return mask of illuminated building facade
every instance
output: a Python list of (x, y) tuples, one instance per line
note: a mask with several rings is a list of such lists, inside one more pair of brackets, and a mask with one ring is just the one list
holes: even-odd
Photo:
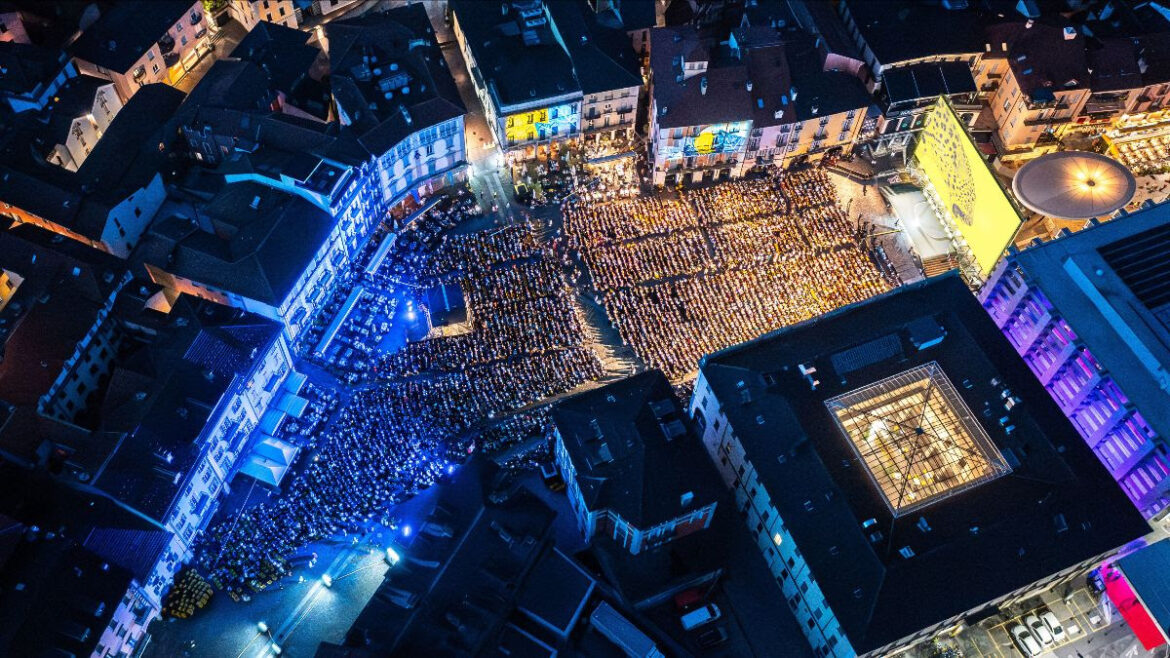
[(1060, 133), (1080, 115), (1090, 96), (1089, 69), (1084, 38), (1075, 26), (1065, 21), (1029, 20), (1023, 23), (1016, 21), (990, 27), (986, 37), (991, 50), (983, 54), (984, 62), (996, 58), (1007, 59), (998, 88), (990, 95), (988, 102), (997, 127), (992, 136), (1003, 158), (1008, 159), (1021, 155), (1034, 155), (1038, 150), (1054, 150), (1057, 144), (1054, 135)]
[(1170, 353), (1167, 349), (1167, 299), (1159, 289), (1170, 271), (1170, 207), (1159, 206), (1011, 254), (979, 293), (983, 306), (1117, 483), (1138, 511), (1151, 520), (1163, 520), (1170, 505), (1170, 461), (1165, 438), (1170, 430), (1170, 373)]
[(555, 436), (555, 460), (566, 485), (567, 494), (579, 527), (587, 543), (603, 536), (634, 555), (709, 527), (716, 509), (715, 481), (703, 459), (702, 448), (662, 372), (652, 370), (569, 398), (559, 403), (552, 412)]
[(699, 183), (738, 177), (755, 168), (782, 168), (849, 151), (860, 135), (871, 100), (861, 80), (849, 72), (826, 69), (827, 56), (815, 47), (816, 39), (797, 28), (776, 29), (767, 25), (734, 29), (725, 45), (689, 27), (655, 29), (651, 33), (651, 118), (649, 146), (655, 184)]
[(466, 179), (467, 157), (464, 133), (464, 107), (423, 5), (414, 4), (371, 16), (328, 23), (326, 30), (332, 89), (339, 123), (355, 136), (377, 168), (376, 178), (383, 208), (401, 215), (438, 190)]
[(228, 9), (232, 17), (246, 29), (251, 30), (257, 23), (262, 21), (279, 24), (291, 28), (297, 28), (299, 24), (298, 13), (293, 0), (229, 0)]
[(641, 84), (638, 59), (625, 32), (601, 25), (596, 14), (582, 1), (546, 3), (542, 0), (509, 0), (499, 5), (472, 0), (455, 0), (449, 3), (454, 33), (496, 143), (510, 157), (525, 158), (548, 152), (555, 144), (607, 136), (632, 136)]
[(915, 655), (933, 640), (1046, 591), (1063, 587), (1150, 530), (1020, 359), (958, 276), (951, 274), (914, 284), (704, 357), (689, 407), (705, 446), (815, 654), (834, 657)]
[(121, 100), (128, 101), (143, 86), (154, 83), (175, 84), (203, 57), (212, 51), (209, 38), (209, 26), (202, 1), (166, 0), (141, 4), (125, 3), (116, 5), (101, 15), (95, 23), (87, 28), (70, 48), (80, 72), (113, 81)]

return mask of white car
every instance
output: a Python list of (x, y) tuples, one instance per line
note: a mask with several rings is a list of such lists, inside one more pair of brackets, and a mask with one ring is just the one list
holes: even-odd
[(1045, 610), (1039, 616), (1051, 634), (1055, 642), (1063, 642), (1066, 638), (1066, 633), (1053, 612), (1049, 610)]
[(680, 620), (684, 630), (688, 631), (714, 621), (721, 617), (721, 611), (714, 603), (710, 603), (691, 611), (681, 616)]
[(1024, 626), (1020, 624), (1016, 624), (1010, 628), (1009, 632), (1021, 653), (1029, 658), (1033, 658), (1039, 655), (1042, 651), (1040, 644)]
[(1052, 644), (1054, 640), (1052, 634), (1041, 620), (1033, 613), (1029, 613), (1023, 620), (1030, 630), (1043, 645), (1048, 645)]

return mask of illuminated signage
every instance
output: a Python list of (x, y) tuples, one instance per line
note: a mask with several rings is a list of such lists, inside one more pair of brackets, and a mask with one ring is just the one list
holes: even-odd
[(946, 221), (961, 234), (984, 277), (990, 273), (1013, 238), (1022, 222), (1021, 216), (987, 165), (964, 126), (944, 98), (940, 98), (933, 108), (927, 112), (924, 127), (918, 137), (913, 156), (918, 168), (929, 181), (942, 206)]
[(506, 120), (505, 135), (509, 143), (517, 143), (570, 135), (579, 125), (579, 115), (575, 104), (570, 103), (508, 116)]
[(725, 153), (738, 153), (744, 150), (750, 128), (750, 122), (739, 122), (708, 125), (696, 135), (676, 139), (660, 147), (660, 156), (667, 159)]

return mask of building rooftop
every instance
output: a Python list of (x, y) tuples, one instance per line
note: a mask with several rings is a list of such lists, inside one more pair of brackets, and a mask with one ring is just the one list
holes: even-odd
[(1137, 189), (1137, 183), (1132, 173), (1121, 162), (1097, 153), (1078, 151), (1060, 151), (1043, 155), (1028, 162), (1017, 171), (1012, 181), (1012, 191), (1023, 206), (1043, 215), (1065, 219), (1087, 219), (1093, 217), (1108, 217), (1131, 201)]
[(538, 106), (545, 100), (582, 92), (571, 56), (557, 38), (542, 0), (510, 0), (501, 3), (483, 2), (479, 0), (450, 0), (449, 6), (463, 32), (476, 65), (472, 70), (478, 84), (489, 91), (497, 107), (504, 111), (509, 107), (532, 104)]
[(987, 57), (1006, 57), (1022, 93), (1033, 102), (1045, 103), (1054, 101), (1056, 91), (1088, 88), (1090, 81), (1085, 39), (1073, 24), (1066, 19), (1055, 17), (1022, 22), (1017, 20), (989, 25), (986, 30)]
[[(766, 25), (735, 30), (726, 44), (720, 42), (718, 33), (697, 30), (690, 26), (651, 30), (652, 97), (658, 113), (655, 119), (660, 127), (667, 128), (727, 123), (752, 119), (754, 128), (772, 125), (789, 124), (868, 107), (873, 101), (861, 80), (849, 72), (827, 68), (826, 58), (815, 37), (794, 28), (778, 31)], [(696, 74), (683, 67), (698, 62), (706, 67), (704, 72)]]
[(146, 184), (165, 167), (167, 156), (163, 145), (171, 139), (170, 120), (184, 98), (183, 92), (164, 84), (151, 84), (143, 87), (125, 104), (79, 169), (75, 172), (50, 164), (37, 154), (46, 154), (52, 146), (48, 141), (44, 125), (33, 113), (23, 113), (16, 122), (0, 122), (0, 196), (1, 201), (59, 224), (92, 240), (102, 240), (110, 210)]
[[(154, 0), (148, 3), (121, 1), (100, 15), (97, 21), (86, 29), (70, 48), (73, 55), (79, 59), (124, 74), (156, 43), (160, 42), (167, 34), (168, 30), (191, 10), (193, 15), (201, 18), (202, 7), (192, 10), (193, 3), (185, 0)], [(199, 24), (198, 19), (189, 24)]]
[[(125, 436), (87, 483), (153, 519), (163, 520), (183, 481), (203, 448), (196, 440), (225, 396), (242, 391), (259, 355), (264, 354), (280, 334), (281, 326), (270, 320), (208, 302), (194, 302), (182, 296), (168, 315), (146, 310), (133, 319), (134, 324), (151, 328), (145, 332), (123, 329), (122, 345), (107, 382), (96, 394), (94, 406), (81, 418), (97, 432), (114, 432)], [(270, 387), (271, 382), (256, 381), (250, 385)]]
[[(277, 307), (282, 304), (313, 261), (336, 221), (330, 215), (299, 196), (254, 182), (239, 182), (226, 184), (203, 210), (206, 227), (191, 218), (173, 217), (155, 221), (136, 249), (134, 259), (185, 278)], [(309, 179), (320, 162), (306, 154), (302, 162), (289, 162), (285, 173), (296, 179)]]
[[(610, 11), (598, 16), (583, 0), (548, 3), (548, 11), (573, 62), (573, 68), (582, 92), (587, 94), (641, 86), (641, 59), (631, 46), (631, 40), (625, 25), (608, 25), (602, 22)], [(653, 19), (653, 5), (646, 2), (621, 3), (621, 14), (642, 19), (647, 7)]]
[(411, 133), (463, 115), (466, 111), (423, 5), (413, 4), (381, 13), (371, 14), (359, 18), (328, 23), (325, 29), (328, 45), (333, 93), (343, 125), (351, 126), (365, 148), (378, 156), (390, 150)]
[(1029, 248), (1010, 257), (1032, 286), (1039, 288), (1101, 365), (1118, 379), (1118, 383), (1135, 407), (1140, 408), (1144, 419), (1160, 436), (1170, 435), (1170, 406), (1165, 402), (1170, 383), (1170, 297), (1167, 287), (1170, 277), (1170, 205), (1162, 204)]
[(973, 54), (984, 52), (983, 26), (986, 22), (984, 15), (976, 9), (950, 10), (940, 2), (928, 3), (915, 0), (891, 0), (880, 2), (868, 0), (849, 0), (846, 5), (865, 43), (883, 66), (935, 56)]
[[(802, 556), (857, 653), (874, 650), (1145, 535), (1150, 529), (956, 274), (909, 286), (705, 357), (700, 368)], [(912, 501), (896, 483), (906, 478), (920, 495)], [(925, 455), (926, 463), (910, 463), (910, 455)]]
[(16, 544), (0, 565), (0, 653), (12, 656), (55, 655), (89, 655), (93, 653), (102, 635), (131, 584), (131, 574), (72, 541), (61, 537), (51, 538), (4, 518), (0, 526), (0, 538), (13, 535), (18, 538)]
[(928, 99), (932, 101), (940, 95), (973, 94), (977, 91), (976, 84), (969, 66), (963, 62), (932, 62), (900, 67), (885, 71), (883, 75), (883, 91), (890, 107), (895, 108), (900, 104), (907, 104)]
[(325, 53), (310, 42), (312, 35), (305, 31), (266, 21), (259, 21), (231, 52), (230, 57), (253, 63), (261, 68), (271, 78), (271, 87), (289, 96), (295, 96), (299, 86), (305, 79), (317, 71), (316, 66)]
[(708, 466), (706, 453), (681, 408), (668, 381), (660, 371), (652, 370), (565, 399), (553, 407), (552, 419), (577, 472), (577, 482), (589, 510), (611, 510), (636, 527), (646, 530), (706, 505), (715, 499), (717, 491)]
[[(545, 646), (556, 646), (575, 624), (595, 586), (593, 578), (550, 545), (554, 511), (527, 491), (498, 491), (503, 473), (485, 458), (472, 458), (445, 481), (422, 496), (419, 513), (427, 520), (416, 523), (409, 545), (396, 547), (402, 560), (390, 568), (384, 580), (348, 633), (361, 638), (374, 655), (444, 655), (450, 653), (485, 655), (506, 646), (517, 646), (515, 628), (522, 627), (527, 635)], [(338, 647), (324, 644), (318, 655), (338, 655)]]
[(42, 86), (52, 81), (65, 66), (67, 58), (63, 52), (31, 44), (3, 41), (0, 45), (0, 67), (4, 72), (0, 77), (0, 94), (16, 96), (29, 95)]
[(1129, 90), (1143, 87), (1146, 83), (1143, 79), (1142, 66), (1139, 62), (1138, 46), (1134, 39), (1116, 38), (1089, 41), (1087, 45), (1087, 65), (1090, 73), (1089, 80), (1090, 87), (1093, 92), (1105, 92)]
[(0, 296), (0, 400), (19, 406), (35, 406), (39, 397), (46, 393), (79, 342), (88, 332), (111, 295), (122, 282), (125, 271), (123, 264), (115, 258), (85, 247), (77, 249), (39, 242), (32, 238), (43, 235), (43, 230), (29, 226), (30, 230), (0, 230), (0, 271), (15, 287), (8, 295)]

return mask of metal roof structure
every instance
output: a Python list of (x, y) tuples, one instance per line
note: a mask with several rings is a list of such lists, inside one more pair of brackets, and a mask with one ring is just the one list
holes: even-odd
[(937, 362), (930, 362), (828, 400), (826, 404), (895, 516), (913, 511), (943, 498), (1003, 475), (1010, 470), (1003, 458), (956, 391)]
[(1078, 151), (1059, 151), (1042, 156), (1025, 164), (1016, 174), (1012, 183), (1013, 192), (1022, 205), (1042, 215), (1063, 219), (1084, 219), (1109, 216), (1127, 204), (1134, 196), (1137, 186), (1134, 176), (1125, 166), (1117, 161), (1097, 153)]

